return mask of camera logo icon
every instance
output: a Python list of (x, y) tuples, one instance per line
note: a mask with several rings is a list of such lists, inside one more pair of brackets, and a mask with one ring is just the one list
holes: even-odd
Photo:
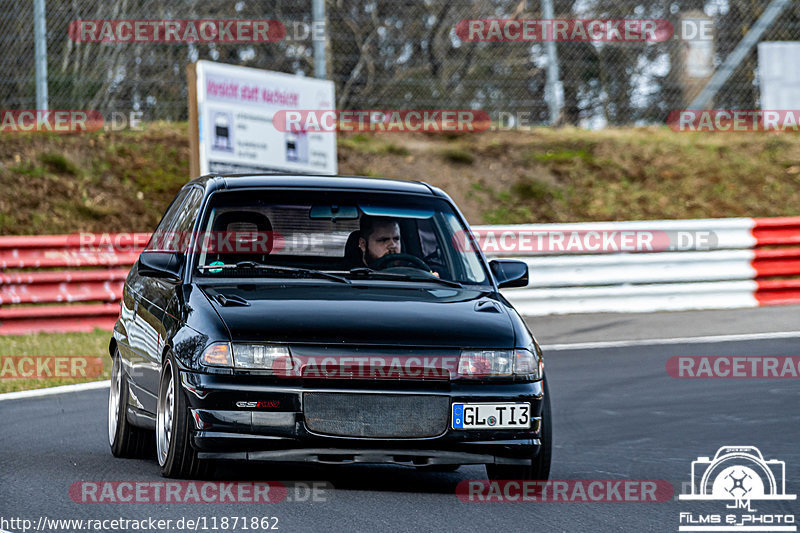
[(733, 500), (737, 502), (744, 502), (752, 500), (796, 500), (796, 495), (785, 493), (785, 462), (775, 459), (765, 460), (759, 449), (753, 446), (722, 446), (716, 453), (712, 459), (708, 457), (699, 457), (691, 464), (691, 494), (680, 494), (679, 500)]

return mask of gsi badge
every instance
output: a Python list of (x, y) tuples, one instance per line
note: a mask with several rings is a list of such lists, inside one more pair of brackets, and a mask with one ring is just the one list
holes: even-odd
[(277, 400), (273, 401), (240, 401), (236, 402), (236, 406), (240, 408), (276, 408), (280, 406), (280, 401)]

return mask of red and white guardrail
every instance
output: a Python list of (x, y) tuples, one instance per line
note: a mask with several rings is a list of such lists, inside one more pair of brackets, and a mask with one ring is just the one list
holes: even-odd
[(117, 302), (121, 297), (123, 284), (130, 267), (136, 260), (150, 234), (124, 234), (126, 239), (86, 245), (75, 235), (18, 236), (0, 236), (0, 335), (25, 334), (40, 331), (91, 331), (95, 328), (112, 329), (121, 308)]
[(742, 308), (769, 305), (800, 303), (800, 217), (709, 219), (594, 223), (493, 226), (477, 226), (473, 228), (480, 246), (489, 257), (512, 257), (527, 261), (530, 271), (530, 282), (527, 288), (505, 290), (504, 294), (522, 314), (530, 316), (553, 314), (610, 312), (646, 312), (672, 310)]
[[(531, 280), (527, 287), (502, 291), (522, 314), (530, 316), (553, 314), (735, 308), (800, 303), (800, 217), (752, 218), (491, 226), (472, 227), (477, 241), (488, 257), (514, 257), (528, 262)], [(111, 330), (117, 317), (123, 282), (131, 265), (135, 262), (149, 234), (108, 234), (109, 241), (89, 239), (89, 246), (74, 235), (36, 236), (0, 236), (0, 335), (25, 334), (37, 331), (90, 331), (96, 327)]]

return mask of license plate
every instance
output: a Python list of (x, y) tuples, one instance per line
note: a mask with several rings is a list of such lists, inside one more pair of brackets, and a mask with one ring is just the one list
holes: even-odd
[(529, 429), (531, 424), (529, 403), (453, 403), (452, 408), (452, 429)]

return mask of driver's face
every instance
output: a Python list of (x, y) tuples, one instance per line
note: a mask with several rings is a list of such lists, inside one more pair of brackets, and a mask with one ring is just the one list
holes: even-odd
[(362, 238), (359, 241), (359, 245), (365, 256), (366, 263), (369, 264), (388, 254), (392, 254), (401, 253), (400, 227), (395, 221), (394, 223), (382, 224), (376, 226), (369, 237), (368, 241)]

